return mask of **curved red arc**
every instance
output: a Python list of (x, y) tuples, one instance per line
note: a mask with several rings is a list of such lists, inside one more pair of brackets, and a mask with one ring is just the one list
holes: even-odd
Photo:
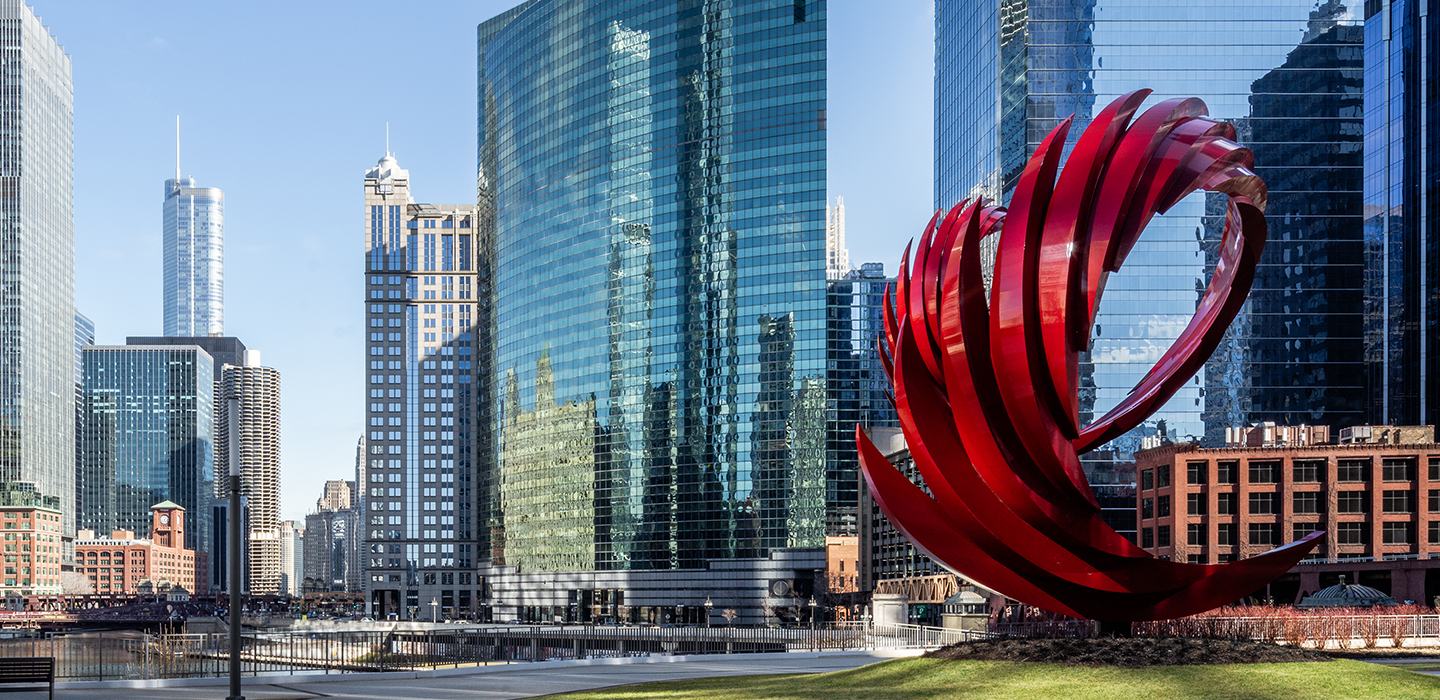
[[(1323, 538), (1323, 532), (1252, 558), (1223, 565), (1195, 565), (1159, 560), (1104, 524), (1078, 455), (1133, 429), (1174, 395), (1213, 352), (1247, 296), (1265, 237), (1265, 185), (1254, 173), (1251, 153), (1233, 142), (1234, 127), (1207, 118), (1203, 102), (1193, 99), (1166, 100), (1136, 116), (1149, 91), (1135, 91), (1108, 104), (1076, 140), (1064, 168), (1059, 167), (1071, 120), (1066, 118), (1042, 141), (1016, 184), (1009, 211), (974, 200), (935, 213), (915, 247), (907, 246), (895, 284), (886, 292), (880, 353), (914, 463), (930, 494), (896, 471), (857, 427), (862, 472), (877, 502), (893, 524), (926, 554), (1009, 596), (1059, 613), (1113, 620), (1161, 619), (1203, 611), (1253, 592), (1303, 558)], [(1228, 195), (1218, 264), (1193, 318), (1165, 354), (1118, 405), (1083, 429), (1078, 424), (1079, 356), (1086, 351), (1107, 274), (1118, 271), (1150, 220), (1198, 189)], [(999, 234), (989, 289), (984, 279), (980, 240)]]

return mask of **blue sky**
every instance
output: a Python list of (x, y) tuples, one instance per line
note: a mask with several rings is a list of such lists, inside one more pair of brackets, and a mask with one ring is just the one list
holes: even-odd
[[(363, 429), (362, 173), (385, 152), (385, 124), (390, 123), (391, 148), (411, 176), (417, 202), (473, 203), (475, 150), (475, 26), (515, 2), (172, 2), (153, 0), (30, 0), (72, 58), (75, 89), (76, 302), (97, 325), (97, 343), (122, 344), (126, 336), (161, 334), (161, 224), (163, 181), (175, 174), (174, 121), (180, 115), (182, 173), (226, 192), (226, 328), (283, 373), (282, 516), (296, 519), (312, 508), (326, 478), (353, 478), (354, 447)], [(892, 272), (901, 248), (929, 219), (932, 204), (933, 26), (931, 1), (829, 1), (829, 191), (845, 197), (852, 263), (883, 261)]]

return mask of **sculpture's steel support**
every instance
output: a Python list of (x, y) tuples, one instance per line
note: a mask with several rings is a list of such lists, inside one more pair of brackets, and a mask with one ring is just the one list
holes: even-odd
[[(1105, 108), (1078, 139), (1063, 170), (1058, 165), (1072, 120), (1061, 122), (1037, 148), (1005, 209), (970, 200), (934, 217), (913, 253), (907, 248), (893, 294), (886, 298), (886, 337), (881, 347), (903, 433), (930, 496), (897, 472), (857, 426), (863, 472), (877, 503), (895, 526), (926, 554), (1015, 599), (1066, 615), (1116, 621), (1174, 618), (1217, 607), (1252, 593), (1294, 565), (1318, 544), (1323, 531), (1258, 556), (1223, 565), (1194, 565), (1157, 559), (1104, 524), (1078, 455), (1127, 432), (1164, 404), (1205, 363), (1248, 294), (1265, 237), (1266, 185), (1252, 172), (1253, 154), (1235, 143), (1233, 126), (1206, 118), (1205, 105), (1199, 99), (1166, 100), (1135, 116), (1149, 90), (1126, 94)], [(1078, 359), (1087, 344), (1107, 274), (1117, 271), (1150, 219), (1196, 190), (1225, 193), (1228, 202), (1219, 262), (1193, 319), (1158, 363), (1118, 406), (1086, 427), (1078, 425)], [(983, 283), (980, 240), (999, 235), (990, 293)]]

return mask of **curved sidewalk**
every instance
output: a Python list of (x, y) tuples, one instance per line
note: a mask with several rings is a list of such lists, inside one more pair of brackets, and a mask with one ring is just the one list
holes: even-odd
[[(247, 700), (284, 700), (328, 697), (359, 700), (472, 700), (510, 700), (632, 684), (711, 677), (844, 671), (887, 659), (919, 654), (911, 651), (715, 655), (584, 660), (454, 669), (406, 674), (354, 674), (343, 675), (246, 678), (242, 691)], [(57, 683), (56, 700), (100, 698), (107, 700), (212, 700), (228, 692), (224, 679), (209, 679), (207, 685), (117, 688), (94, 683)], [(20, 699), (31, 695), (17, 692)]]

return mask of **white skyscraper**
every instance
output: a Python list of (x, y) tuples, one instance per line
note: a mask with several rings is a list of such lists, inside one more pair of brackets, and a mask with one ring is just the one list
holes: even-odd
[(843, 197), (837, 196), (833, 207), (827, 203), (827, 225), (826, 234), (827, 256), (827, 279), (835, 280), (844, 278), (850, 272), (850, 268), (845, 237), (845, 218)]
[(6, 47), (0, 106), (0, 127), (5, 134), (0, 151), (0, 246), (6, 263), (0, 293), (0, 387), (0, 483), (29, 482), (43, 495), (59, 497), (63, 512), (62, 527), (67, 539), (74, 534), (76, 316), (74, 305), (73, 126), (73, 91), (70, 58), (23, 0), (0, 0), (0, 30)]
[(176, 178), (166, 180), (164, 207), (164, 335), (174, 337), (224, 336), (223, 212), (224, 198), (222, 189), (197, 187), (193, 178), (181, 177), (178, 154), (178, 118)]

